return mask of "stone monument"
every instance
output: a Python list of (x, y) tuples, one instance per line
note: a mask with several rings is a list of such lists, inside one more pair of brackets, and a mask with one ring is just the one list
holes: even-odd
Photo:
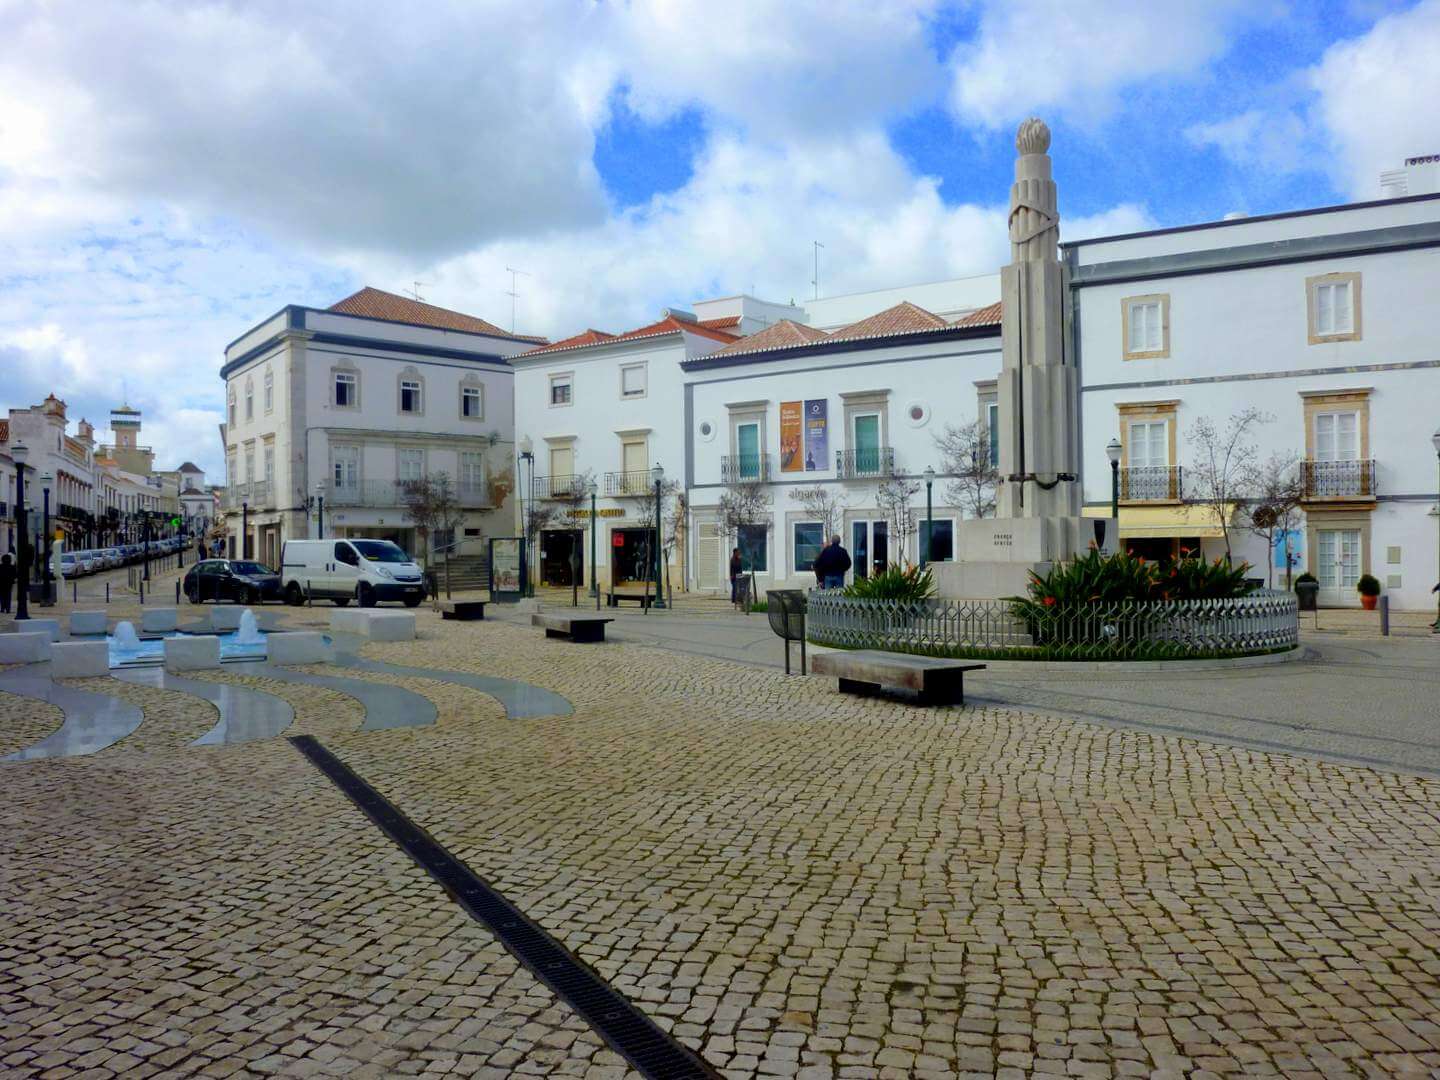
[(999, 476), (996, 518), (962, 521), (957, 539), (956, 562), (932, 564), (941, 596), (955, 598), (990, 599), (1024, 594), (1031, 570), (1043, 574), (1055, 563), (1084, 553), (1093, 542), (1107, 551), (1115, 548), (1114, 522), (1108, 518), (1083, 518), (1080, 513), (1079, 379), (1070, 348), (1068, 269), (1059, 261), (1057, 201), (1049, 154), (1050, 131), (1043, 122), (1032, 117), (1020, 125), (1016, 139), (1018, 155), (1010, 198), (1009, 227), (1012, 262), (1002, 269), (1002, 369), (998, 384)]

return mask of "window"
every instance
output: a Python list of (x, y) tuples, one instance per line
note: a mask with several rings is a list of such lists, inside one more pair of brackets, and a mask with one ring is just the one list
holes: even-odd
[(930, 523), (921, 518), (919, 530), (919, 541), (923, 552), (928, 538), (929, 544), (927, 560), (931, 562), (954, 561), (954, 524), (952, 519), (935, 519)]
[(1129, 424), (1128, 466), (1132, 469), (1163, 467), (1168, 466), (1168, 429), (1166, 421), (1140, 421)]
[(859, 414), (853, 417), (852, 444), (854, 452), (854, 471), (860, 475), (872, 475), (880, 473), (880, 416), (876, 414)]
[(647, 390), (647, 364), (642, 363), (622, 366), (621, 371), (621, 392), (623, 398), (637, 398), (646, 396)]
[(572, 401), (573, 376), (569, 373), (550, 376), (550, 405), (554, 407), (571, 405)]
[(1359, 459), (1359, 414), (1355, 412), (1317, 413), (1314, 418), (1315, 428), (1314, 436), (1315, 460), (1325, 462), (1352, 461)]
[(417, 379), (400, 379), (400, 401), (399, 408), (402, 413), (419, 414), (422, 408), (421, 391), (421, 382)]
[(273, 398), (274, 380), (273, 371), (267, 367), (264, 376), (264, 411), (268, 414), (273, 411)]
[(628, 474), (633, 473), (646, 473), (648, 469), (647, 441), (643, 439), (624, 439), (622, 443), (622, 471)]
[(1360, 336), (1360, 310), (1359, 306), (1360, 274), (1351, 272), (1321, 275), (1307, 279), (1309, 325), (1309, 341), (1313, 344), (1331, 341), (1358, 340)]
[(1169, 335), (1169, 294), (1144, 295), (1122, 299), (1123, 339), (1123, 356), (1126, 360), (1168, 357), (1170, 348)]
[(232, 428), (236, 424), (237, 418), (236, 393), (233, 386), (228, 390), (227, 401), (228, 423)]
[(763, 524), (743, 524), (737, 528), (737, 545), (740, 549), (742, 565), (745, 570), (763, 573), (768, 572), (768, 527)]
[(252, 482), (256, 479), (255, 456), (253, 447), (247, 447), (245, 451), (245, 480), (247, 483)]
[(467, 451), (460, 454), (460, 489), (462, 493), (474, 494), (483, 490), (485, 485), (484, 462), (484, 452), (472, 451)]
[(1000, 461), (998, 402), (990, 402), (986, 410), (986, 419), (991, 466), (998, 469)]
[(803, 522), (793, 524), (794, 569), (798, 573), (812, 571), (814, 561), (824, 547), (823, 525), (819, 522)]
[(573, 446), (567, 444), (562, 446), (554, 446), (549, 449), (549, 455), (550, 475), (552, 479), (556, 477), (571, 477), (574, 472), (574, 453)]
[(335, 399), (334, 403), (336, 407), (353, 408), (358, 407), (358, 376), (351, 372), (337, 371), (334, 375), (334, 391)]
[(263, 450), (264, 476), (265, 483), (269, 485), (273, 483), (274, 471), (274, 460), (275, 454), (273, 445), (266, 445)]
[(461, 385), (461, 418), (478, 420), (483, 419), (483, 387), (479, 385)]
[(760, 462), (760, 436), (758, 423), (741, 423), (736, 426), (736, 440), (738, 464), (737, 476), (743, 480), (754, 480), (760, 478), (761, 473)]
[(247, 379), (245, 390), (245, 414), (247, 422), (253, 420), (253, 383)]
[(358, 489), (359, 473), (359, 448), (354, 446), (334, 446), (332, 450), (333, 459), (332, 476), (334, 488), (332, 496), (344, 493), (353, 493)]
[(424, 451), (419, 449), (399, 449), (397, 453), (397, 477), (400, 482), (415, 481), (423, 479), (424, 473)]

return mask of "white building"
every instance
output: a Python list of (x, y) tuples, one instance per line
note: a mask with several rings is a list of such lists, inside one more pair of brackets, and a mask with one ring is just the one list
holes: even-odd
[(504, 511), (513, 472), (513, 372), (505, 360), (543, 340), (510, 334), (481, 319), (367, 287), (326, 310), (291, 305), (250, 329), (225, 349), (226, 416), (223, 428), (228, 476), (222, 505), (232, 554), (244, 551), (275, 566), (285, 537), (317, 536), (322, 497), (325, 535), (385, 537), (415, 552), (415, 531), (404, 509), (403, 482), (445, 473), (465, 509), (460, 539), (509, 533), (512, 519)]
[[(1275, 452), (1293, 454), (1305, 485), (1302, 522), (1288, 541), (1296, 572), (1306, 568), (1320, 579), (1322, 604), (1356, 604), (1355, 582), (1365, 572), (1377, 577), (1396, 608), (1427, 608), (1437, 574), (1436, 457), (1429, 438), (1440, 426), (1440, 367), (1433, 311), (1440, 292), (1440, 195), (1424, 195), (1075, 242), (1063, 245), (1072, 276), (1074, 351), (1081, 368), (1086, 513), (1110, 513), (1111, 475), (1104, 447), (1113, 436), (1122, 442), (1120, 535), (1132, 548), (1161, 558), (1188, 547), (1214, 557), (1225, 550), (1217, 521), (1192, 504), (1197, 447), (1188, 436), (1200, 416), (1220, 426), (1251, 405), (1274, 418), (1256, 431), (1261, 459)], [(1276, 564), (1283, 585), (1285, 550), (1268, 551), (1264, 540), (1242, 530), (1231, 540), (1237, 554), (1260, 570)], [(1248, 513), (1237, 506), (1234, 520), (1243, 525)]]

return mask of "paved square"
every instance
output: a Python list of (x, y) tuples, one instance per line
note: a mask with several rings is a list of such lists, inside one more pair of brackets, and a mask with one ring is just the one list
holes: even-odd
[[(327, 689), (244, 678), (296, 707), (295, 732), (309, 732), (720, 1071), (738, 1076), (1221, 1075), (1349, 1076), (1440, 1073), (1440, 782), (995, 708), (932, 710), (837, 695), (827, 682), (630, 645), (574, 646), (509, 623), (445, 624), (424, 612), (418, 642), (368, 645), (369, 658), (523, 679), (567, 696), (574, 716), (513, 722), (490, 696), (420, 678), (393, 679), (437, 704), (436, 726), (361, 733), (355, 701)], [(184, 746), (214, 721), (185, 696), (96, 679), (148, 711), (136, 734), (96, 756), (0, 767), (0, 921), (0, 1064), (8, 1075), (627, 1075), (623, 1062), (282, 739), (217, 749)], [(0, 697), (0, 745), (13, 746), (59, 722)]]

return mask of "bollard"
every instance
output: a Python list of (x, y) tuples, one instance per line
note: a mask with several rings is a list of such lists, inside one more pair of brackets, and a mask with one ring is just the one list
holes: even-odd
[(139, 592), (139, 602), (143, 607), (144, 601), (144, 584), (142, 579), (138, 584)]
[(107, 579), (105, 586), (105, 602), (108, 607), (110, 600), (110, 584)]
[(180, 602), (180, 595), (181, 587), (178, 579), (175, 584), (175, 604), (178, 606)]
[(78, 582), (72, 580), (72, 604), (78, 604)]
[(1388, 594), (1384, 594), (1379, 597), (1380, 625), (1380, 631), (1382, 636), (1389, 636), (1390, 632), (1390, 623), (1389, 598)]

